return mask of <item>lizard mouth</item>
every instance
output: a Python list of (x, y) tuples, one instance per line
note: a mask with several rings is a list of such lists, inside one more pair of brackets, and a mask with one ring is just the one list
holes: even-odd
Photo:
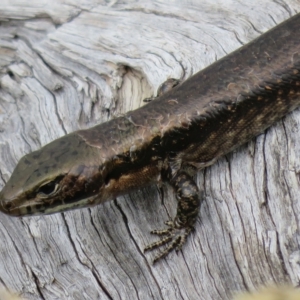
[(51, 214), (69, 210), (78, 209), (78, 208), (94, 206), (96, 202), (97, 195), (93, 195), (89, 197), (83, 198), (74, 202), (66, 203), (68, 202), (58, 201), (60, 202), (46, 203), (39, 200), (35, 199), (23, 201), (19, 199), (8, 199), (4, 198), (3, 192), (0, 192), (0, 211), (5, 214), (11, 216), (19, 217), (24, 216), (46, 214)]
[(64, 212), (70, 210), (79, 209), (81, 208), (94, 206), (96, 203), (96, 198), (100, 196), (97, 195), (92, 195), (94, 196), (87, 197), (72, 203), (66, 203), (62, 202), (58, 205), (43, 206), (43, 211), (41, 211), (33, 214), (41, 214), (39, 213), (46, 214), (51, 214), (60, 212)]

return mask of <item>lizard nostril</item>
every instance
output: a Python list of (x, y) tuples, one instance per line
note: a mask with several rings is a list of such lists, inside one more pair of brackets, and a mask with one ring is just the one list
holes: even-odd
[(7, 211), (11, 210), (11, 209), (13, 206), (11, 202), (7, 202), (2, 204), (3, 208)]
[(15, 204), (13, 201), (9, 201), (1, 200), (0, 198), (0, 212), (2, 212), (9, 215), (16, 215)]

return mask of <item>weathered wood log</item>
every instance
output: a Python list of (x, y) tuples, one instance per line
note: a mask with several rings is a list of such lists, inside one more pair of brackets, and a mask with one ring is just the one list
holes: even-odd
[[(197, 178), (199, 186), (204, 191), (205, 199), (194, 233), (188, 240), (182, 251), (173, 253), (153, 267), (151, 262), (156, 253), (143, 254), (143, 247), (155, 239), (149, 231), (163, 226), (164, 221), (175, 215), (176, 203), (172, 189), (164, 186), (164, 197), (162, 201), (157, 187), (153, 186), (140, 190), (97, 207), (48, 216), (13, 218), (0, 214), (0, 285), (29, 299), (230, 299), (233, 292), (254, 289), (260, 285), (272, 282), (300, 284), (300, 193), (299, 179), (300, 163), (300, 111), (293, 112), (255, 139), (198, 174)], [(26, 2), (13, 0), (0, 3), (0, 189), (5, 184), (19, 159), (25, 154), (65, 134), (78, 129), (87, 128), (143, 105), (142, 99), (156, 94), (157, 87), (168, 78), (186, 78), (291, 16), (300, 10), (300, 2), (286, 0), (279, 3), (270, 0), (245, 2), (233, 1), (188, 3), (161, 1), (100, 4), (96, 1), (65, 2), (31, 1), (30, 6)]]

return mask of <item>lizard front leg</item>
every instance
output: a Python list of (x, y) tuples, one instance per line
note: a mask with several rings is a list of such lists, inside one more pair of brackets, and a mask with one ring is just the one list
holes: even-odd
[(164, 257), (174, 249), (177, 251), (181, 249), (186, 240), (187, 236), (191, 233), (198, 214), (201, 202), (198, 188), (192, 177), (185, 172), (178, 170), (175, 176), (171, 176), (171, 171), (167, 177), (168, 181), (173, 187), (176, 193), (176, 197), (178, 201), (177, 213), (175, 219), (166, 222), (167, 228), (162, 230), (154, 230), (150, 233), (163, 237), (161, 239), (147, 246), (143, 251), (149, 251), (169, 243), (166, 249), (159, 253), (154, 259), (153, 263)]
[(144, 102), (150, 102), (157, 98), (158, 97), (168, 92), (181, 83), (181, 80), (172, 78), (171, 78), (169, 79), (168, 79), (160, 85), (157, 91), (157, 95), (156, 97), (152, 97), (146, 98), (142, 101)]

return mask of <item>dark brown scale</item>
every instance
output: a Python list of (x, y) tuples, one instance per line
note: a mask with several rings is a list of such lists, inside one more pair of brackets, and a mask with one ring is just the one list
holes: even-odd
[[(167, 182), (174, 188), (178, 202), (177, 214), (174, 220), (166, 223), (167, 229), (152, 231), (157, 235), (163, 235), (162, 239), (146, 247), (145, 250), (150, 250), (169, 243), (166, 249), (156, 256), (155, 261), (165, 256), (173, 249), (180, 249), (193, 228), (202, 200), (195, 182), (185, 171), (191, 168), (203, 168), (211, 164), (218, 158), (251, 139), (300, 104), (300, 15), (298, 14), (250, 43), (220, 60), (178, 85), (178, 81), (172, 79), (160, 89), (168, 91), (140, 109), (129, 112), (123, 116), (87, 130), (81, 130), (54, 141), (37, 151), (27, 155), (20, 161), (10, 179), (0, 194), (0, 209), (5, 213), (16, 216), (43, 213), (52, 213), (99, 204), (135, 189), (160, 180)], [(169, 92), (170, 86), (176, 86)]]

